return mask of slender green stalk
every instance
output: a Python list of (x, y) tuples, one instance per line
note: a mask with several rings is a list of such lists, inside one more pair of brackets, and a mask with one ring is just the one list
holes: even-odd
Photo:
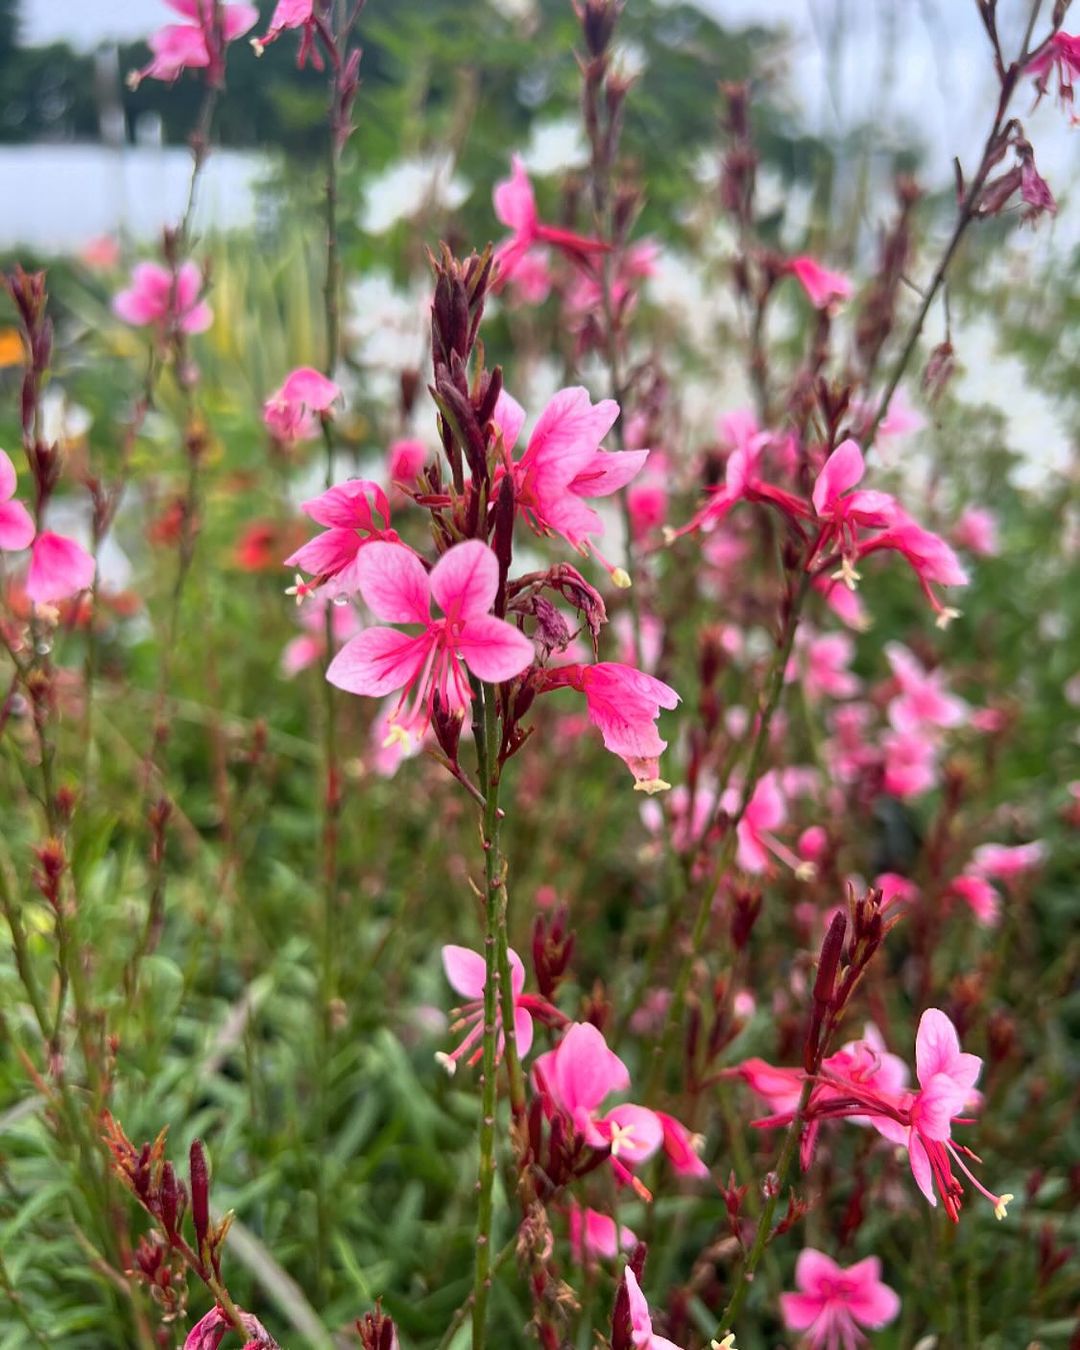
[[(332, 1016), (338, 990), (338, 968), (336, 935), (340, 864), (339, 851), (342, 778), (338, 758), (337, 702), (334, 688), (325, 676), (333, 654), (333, 610), (327, 604), (324, 615), (324, 654), (321, 668), (323, 753), (322, 828), (322, 904), (319, 953), (319, 1039), (315, 1120), (317, 1143), (315, 1186), (316, 1214), (315, 1275), (319, 1293), (325, 1293), (324, 1274), (329, 1241), (329, 1220), (324, 1168), (319, 1163), (329, 1131), (329, 1069), (333, 1032)], [(338, 121), (338, 87), (341, 68), (341, 47), (346, 36), (338, 25), (329, 83), (328, 134), (324, 203), (326, 242), (326, 266), (324, 284), (325, 374), (332, 379), (340, 357), (340, 310), (339, 295), (341, 275), (338, 223), (340, 141)], [(324, 487), (332, 488), (334, 480), (334, 439), (329, 421), (324, 418), (322, 425), (325, 454)]]
[(498, 759), (496, 690), (491, 686), (483, 686), (483, 721), (473, 726), (483, 731), (477, 742), (478, 769), (487, 794), (482, 825), (485, 856), (485, 924), (484, 947), (485, 970), (481, 1092), (480, 1151), (477, 1185), (477, 1228), (472, 1310), (472, 1350), (482, 1350), (485, 1343), (487, 1310), (492, 1274), (491, 1248), (493, 1225), (497, 1091), (497, 1026), (500, 917), (505, 928), (506, 915), (504, 878), (499, 854)]
[(515, 1120), (523, 1119), (525, 1111), (525, 1084), (516, 1045), (513, 989), (509, 962), (507, 864), (501, 852), (501, 812), (498, 804), (501, 774), (497, 686), (481, 685), (482, 716), (473, 717), (479, 777), (485, 792), (482, 833), (485, 862), (485, 972), (481, 1096), (480, 1155), (477, 1185), (478, 1203), (475, 1272), (471, 1301), (474, 1350), (481, 1350), (485, 1343), (488, 1298), (494, 1269), (491, 1252), (494, 1216), (495, 1139), (497, 1100), (497, 1073), (500, 1032), (509, 1085), (510, 1106)]
[[(474, 1295), (471, 1291), (467, 1298), (455, 1312), (447, 1328), (439, 1342), (435, 1350), (448, 1350), (458, 1332), (474, 1306)], [(494, 1258), (491, 1272), (493, 1276), (498, 1273), (514, 1253), (517, 1245), (517, 1236), (516, 1234), (507, 1241)]]

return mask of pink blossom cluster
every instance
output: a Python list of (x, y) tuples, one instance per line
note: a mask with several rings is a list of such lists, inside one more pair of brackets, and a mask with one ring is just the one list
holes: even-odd
[[(819, 1072), (810, 1079), (812, 1087), (800, 1118), (806, 1123), (801, 1143), (803, 1167), (810, 1165), (818, 1126), (822, 1121), (844, 1119), (869, 1126), (892, 1142), (905, 1147), (916, 1185), (933, 1207), (940, 1199), (950, 1219), (958, 1221), (965, 1188), (952, 1167), (992, 1204), (996, 1216), (1003, 1219), (1011, 1194), (994, 1195), (975, 1177), (964, 1158), (976, 1159), (970, 1149), (952, 1138), (952, 1126), (970, 1124), (969, 1113), (982, 1102), (976, 1088), (983, 1060), (961, 1050), (956, 1029), (944, 1012), (931, 1007), (922, 1014), (915, 1039), (917, 1089), (909, 1089), (906, 1064), (885, 1050), (879, 1034), (869, 1029), (862, 1041), (852, 1043), (823, 1061)], [(770, 1104), (773, 1113), (754, 1122), (760, 1128), (787, 1126), (795, 1116), (808, 1076), (800, 1069), (776, 1068), (760, 1060), (746, 1060), (733, 1071)]]
[[(316, 593), (346, 600), (357, 595), (377, 621), (414, 629), (369, 625), (348, 639), (328, 667), (327, 679), (348, 692), (376, 698), (400, 694), (389, 715), (391, 741), (418, 744), (436, 717), (463, 718), (472, 702), (471, 678), (503, 685), (515, 680), (531, 696), (569, 687), (584, 695), (588, 717), (601, 733), (606, 747), (626, 762), (639, 789), (650, 793), (667, 787), (659, 772), (659, 758), (666, 746), (655, 725), (661, 709), (673, 709), (679, 700), (674, 688), (622, 662), (545, 662), (542, 652), (523, 630), (524, 608), (514, 621), (491, 613), (505, 581), (495, 551), (480, 539), (465, 540), (450, 547), (430, 569), (391, 526), (392, 507), (386, 490), (374, 482), (354, 478), (300, 504), (302, 510), (325, 529), (284, 560), (299, 572), (293, 591), (299, 600)], [(606, 527), (588, 500), (618, 492), (644, 468), (649, 450), (610, 452), (600, 444), (620, 412), (611, 399), (594, 404), (583, 387), (562, 390), (547, 403), (519, 456), (514, 454), (526, 412), (504, 390), (496, 400), (487, 430), (496, 464), (490, 495), (512, 487), (515, 514), (537, 535), (560, 538), (580, 553), (596, 556), (619, 586), (629, 584), (624, 571), (604, 558), (596, 543)], [(288, 444), (312, 433), (315, 414), (326, 418), (340, 394), (338, 386), (313, 370), (295, 370), (265, 404), (264, 421), (276, 440)], [(427, 454), (421, 444), (405, 441), (391, 448), (388, 473), (399, 494), (410, 489)], [(449, 498), (426, 494), (426, 506), (448, 504)]]
[(891, 494), (858, 487), (866, 472), (861, 447), (852, 439), (843, 440), (819, 465), (809, 498), (782, 480), (795, 478), (801, 465), (815, 463), (814, 447), (800, 445), (792, 433), (778, 434), (758, 430), (754, 417), (746, 414), (728, 422), (734, 445), (727, 459), (724, 486), (717, 488), (688, 524), (670, 536), (716, 529), (739, 502), (759, 503), (780, 512), (806, 546), (805, 566), (814, 583), (843, 618), (858, 618), (843, 590), (854, 593), (861, 575), (858, 569), (864, 559), (881, 552), (897, 552), (914, 571), (922, 589), (943, 625), (956, 613), (943, 605), (934, 587), (967, 585), (968, 576), (947, 541), (919, 525)]

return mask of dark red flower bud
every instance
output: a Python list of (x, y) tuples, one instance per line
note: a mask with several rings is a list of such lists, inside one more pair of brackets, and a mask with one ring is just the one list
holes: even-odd
[(209, 1176), (206, 1156), (202, 1141), (196, 1138), (191, 1145), (189, 1157), (192, 1218), (195, 1230), (197, 1249), (201, 1259), (204, 1246), (207, 1242), (210, 1224), (209, 1207)]

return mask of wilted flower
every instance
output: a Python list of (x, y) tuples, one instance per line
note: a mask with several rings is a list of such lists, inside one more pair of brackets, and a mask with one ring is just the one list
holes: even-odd
[(543, 688), (571, 687), (585, 694), (589, 718), (601, 731), (606, 748), (623, 759), (635, 777), (635, 789), (650, 793), (663, 790), (671, 786), (659, 777), (659, 757), (668, 744), (659, 737), (655, 723), (662, 708), (673, 709), (680, 700), (675, 690), (657, 679), (631, 667), (616, 663), (603, 662), (590, 665), (569, 664), (543, 674)]

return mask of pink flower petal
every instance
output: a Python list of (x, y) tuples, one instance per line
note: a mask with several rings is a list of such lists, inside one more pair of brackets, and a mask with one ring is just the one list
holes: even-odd
[(852, 1316), (865, 1327), (878, 1328), (890, 1322), (899, 1314), (901, 1300), (895, 1291), (881, 1281), (881, 1265), (878, 1258), (871, 1256), (847, 1268), (846, 1279), (853, 1287), (846, 1300)]
[(496, 183), (493, 193), (493, 201), (496, 217), (503, 224), (516, 232), (529, 234), (535, 226), (537, 217), (534, 193), (522, 160), (516, 153), (512, 158), (512, 170), (510, 178)]
[(471, 619), (488, 614), (496, 598), (499, 580), (499, 568), (498, 561), (492, 549), (479, 540), (469, 540), (454, 546), (441, 557), (433, 569), (430, 578), (431, 594), (448, 619), (454, 621)]
[(312, 411), (321, 412), (328, 410), (342, 395), (341, 387), (313, 367), (301, 367), (292, 371), (286, 379), (278, 392), (278, 397), (288, 401), (295, 401), (303, 404)]
[(785, 1325), (789, 1330), (800, 1331), (808, 1330), (822, 1312), (824, 1305), (822, 1300), (815, 1296), (802, 1293), (782, 1293), (779, 1300), (781, 1312)]
[(663, 1126), (655, 1113), (647, 1108), (633, 1104), (623, 1104), (616, 1107), (606, 1114), (601, 1124), (612, 1128), (612, 1154), (621, 1161), (630, 1165), (637, 1165), (652, 1157), (662, 1145), (664, 1136)]
[(499, 394), (491, 421), (500, 429), (505, 449), (513, 450), (525, 420), (525, 410), (504, 388)]
[(377, 541), (362, 549), (357, 565), (357, 573), (361, 594), (376, 617), (386, 622), (429, 624), (431, 587), (428, 575), (418, 557), (406, 545)]
[(350, 479), (327, 490), (318, 496), (300, 503), (300, 507), (311, 519), (324, 526), (366, 530), (371, 532), (378, 528), (373, 513), (378, 513), (388, 525), (390, 520), (390, 506), (385, 493), (379, 485), (369, 480)]
[(913, 1176), (920, 1190), (931, 1206), (936, 1207), (937, 1197), (934, 1190), (932, 1170), (927, 1152), (917, 1133), (912, 1129), (908, 1140), (909, 1162)]
[(545, 407), (530, 438), (522, 465), (541, 459), (545, 466), (566, 465), (568, 481), (589, 463), (600, 442), (613, 425), (619, 414), (618, 404), (611, 400), (604, 400), (593, 406), (588, 391), (582, 387), (570, 387), (557, 392)]
[(451, 944), (443, 946), (441, 955), (445, 974), (449, 982), (456, 992), (466, 999), (477, 999), (482, 997), (486, 983), (486, 964), (484, 958), (478, 953), (468, 948)]
[(455, 646), (469, 668), (479, 679), (493, 683), (499, 683), (513, 678), (531, 665), (535, 657), (533, 643), (510, 623), (491, 616), (470, 618), (462, 627), (456, 638)]
[(569, 485), (569, 490), (581, 496), (598, 497), (609, 495), (617, 491), (634, 479), (644, 466), (650, 452), (646, 450), (616, 452), (597, 451), (583, 469), (579, 471)]
[(364, 631), (346, 643), (327, 668), (326, 678), (332, 684), (351, 693), (372, 696), (381, 696), (411, 684), (419, 675), (430, 647), (430, 640), (427, 634), (414, 637), (394, 629), (374, 627)]
[(819, 516), (827, 515), (837, 498), (857, 484), (864, 475), (864, 461), (860, 448), (854, 440), (848, 439), (841, 443), (829, 457), (819, 475), (814, 488), (812, 499), (815, 510)]
[(0, 501), (6, 501), (12, 497), (17, 487), (17, 474), (10, 456), (0, 448)]
[(19, 551), (29, 546), (34, 538), (35, 528), (33, 520), (25, 506), (18, 500), (0, 500), (0, 550), (11, 551)]
[(523, 1008), (515, 1008), (514, 1020), (516, 1049), (519, 1058), (524, 1058), (530, 1051), (533, 1040), (533, 1021), (528, 1011)]
[(54, 602), (74, 596), (92, 584), (95, 572), (95, 562), (91, 555), (72, 539), (43, 530), (33, 542), (31, 557), (26, 583), (26, 595), (36, 603)]
[(259, 14), (257, 9), (254, 5), (246, 3), (234, 3), (223, 6), (223, 35), (226, 42), (233, 41), (251, 29), (258, 20)]
[(795, 1272), (795, 1281), (798, 1288), (806, 1293), (821, 1296), (823, 1286), (838, 1279), (842, 1273), (840, 1267), (824, 1253), (809, 1247), (803, 1249), (797, 1258)]

